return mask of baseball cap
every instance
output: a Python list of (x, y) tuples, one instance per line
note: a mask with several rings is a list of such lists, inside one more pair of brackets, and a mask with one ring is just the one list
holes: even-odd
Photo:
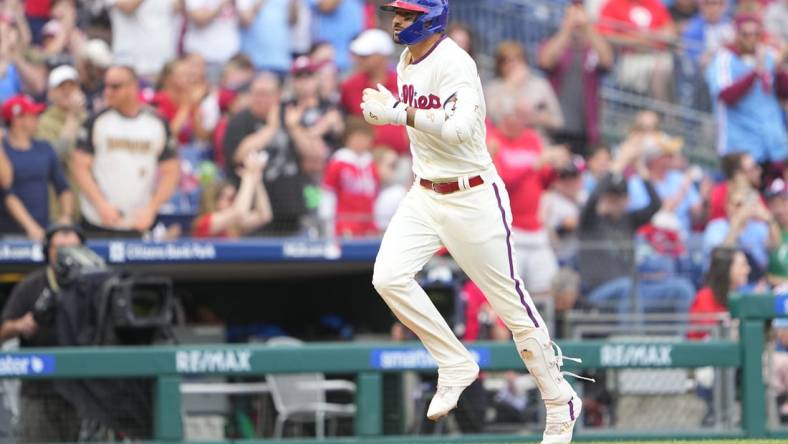
[(113, 56), (108, 44), (100, 39), (92, 39), (85, 43), (81, 52), (81, 56), (92, 64), (101, 68), (107, 68), (111, 66), (113, 62)]
[(599, 185), (601, 192), (605, 194), (611, 194), (624, 195), (628, 194), (628, 186), (626, 177), (619, 173), (613, 173), (602, 179)]
[(569, 163), (556, 170), (556, 172), (559, 178), (571, 178), (579, 176), (585, 169), (585, 162), (582, 156), (577, 155), (573, 155)]
[(24, 95), (17, 95), (7, 100), (2, 106), (2, 114), (5, 121), (10, 124), (15, 117), (25, 114), (38, 114), (42, 112), (46, 109), (46, 105), (36, 103), (30, 98)]
[(67, 81), (71, 81), (78, 82), (79, 77), (76, 69), (69, 65), (61, 65), (52, 70), (49, 75), (48, 82), (48, 87), (51, 89), (56, 87)]
[(370, 29), (362, 32), (351, 42), (350, 47), (351, 53), (363, 57), (377, 54), (387, 56), (393, 55), (394, 49), (394, 44), (390, 35), (386, 32), (380, 29)]
[(312, 61), (308, 56), (300, 56), (294, 60), (289, 71), (293, 74), (304, 73), (312, 73), (316, 72), (318, 67)]

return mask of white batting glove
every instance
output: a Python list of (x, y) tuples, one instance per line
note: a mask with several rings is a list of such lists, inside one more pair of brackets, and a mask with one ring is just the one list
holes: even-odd
[(401, 125), (405, 125), (407, 121), (407, 105), (397, 100), (391, 92), (382, 85), (378, 84), (376, 89), (368, 88), (363, 91), (363, 100), (361, 106), (365, 120), (372, 125), (384, 125), (388, 124)]

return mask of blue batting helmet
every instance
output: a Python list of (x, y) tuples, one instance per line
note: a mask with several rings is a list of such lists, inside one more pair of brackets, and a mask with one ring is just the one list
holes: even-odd
[(448, 23), (448, 0), (395, 0), (382, 5), (381, 9), (385, 11), (392, 11), (399, 9), (422, 13), (412, 25), (400, 31), (398, 35), (400, 43), (407, 45), (412, 45), (420, 42), (431, 35), (444, 32)]

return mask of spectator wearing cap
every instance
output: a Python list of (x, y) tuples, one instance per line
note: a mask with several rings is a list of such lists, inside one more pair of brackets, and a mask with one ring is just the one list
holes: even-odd
[(104, 83), (107, 108), (90, 116), (83, 126), (70, 162), (72, 175), (80, 190), (80, 207), (85, 229), (99, 236), (138, 236), (152, 227), (160, 207), (173, 195), (179, 179), (179, 161), (167, 123), (150, 108), (143, 106), (139, 98), (139, 81), (132, 67), (114, 66), (107, 70)]
[(38, 114), (44, 110), (45, 105), (35, 103), (27, 97), (20, 95), (7, 100), (2, 107), (3, 118), (9, 124), (9, 131), (3, 139), (3, 148), (13, 168), (13, 181), (5, 201), (5, 207), (0, 209), (0, 233), (24, 233), (31, 240), (39, 241), (43, 239), (45, 227), (50, 224), (49, 203), (49, 184), (54, 187), (59, 202), (60, 218), (61, 222), (69, 222), (72, 216), (73, 196), (70, 190), (60, 161), (55, 151), (48, 142), (33, 138), (38, 121)]
[(290, 22), (298, 19), (290, 14), (298, 9), (291, 10), (292, 0), (237, 0), (237, 7), (241, 28), (241, 51), (249, 57), (258, 71), (266, 71), (275, 72), (283, 79), (291, 65), (290, 36)]
[(187, 20), (183, 43), (183, 52), (199, 54), (204, 58), (207, 66), (207, 76), (210, 82), (214, 84), (218, 82), (224, 63), (237, 53), (241, 47), (239, 19), (234, 0), (185, 0), (184, 7)]
[[(327, 100), (320, 98), (317, 74), (318, 66), (313, 63), (309, 57), (301, 56), (295, 60), (290, 70), (292, 78), (293, 100), (286, 105), (293, 108), (300, 117), (300, 125), (307, 129), (311, 136), (321, 139), (325, 145), (333, 151), (340, 148), (342, 136), (344, 129), (344, 120), (337, 106)], [(325, 158), (321, 157), (316, 159), (311, 159), (312, 162), (319, 162), (317, 166), (322, 170), (322, 162)]]
[(28, 52), (30, 40), (30, 33), (20, 4), (16, 2), (16, 11), (12, 11), (12, 15), (1, 21), (0, 26), (0, 66), (5, 67), (0, 72), (0, 103), (5, 101), (14, 96), (25, 92), (32, 95), (37, 96), (45, 91), (46, 83), (46, 71), (44, 67), (30, 60), (25, 56)]
[(550, 132), (560, 129), (565, 124), (560, 104), (552, 87), (548, 81), (532, 72), (528, 65), (525, 50), (519, 42), (508, 40), (500, 43), (496, 49), (494, 70), (495, 77), (485, 88), (485, 96), (489, 118), (494, 120), (498, 119), (502, 109), (500, 101), (507, 97), (524, 97), (533, 113), (530, 125), (543, 132)]
[(613, 66), (614, 58), (613, 48), (595, 29), (581, 4), (573, 4), (567, 7), (560, 30), (543, 44), (539, 51), (538, 60), (539, 66), (548, 73), (550, 82), (558, 97), (565, 123), (560, 130), (560, 140), (569, 144), (574, 152), (585, 156), (589, 146), (599, 143), (599, 87), (602, 76)]
[(554, 179), (541, 199), (539, 213), (544, 224), (550, 236), (550, 240), (560, 265), (565, 266), (572, 265), (578, 250), (577, 230), (579, 226), (581, 209), (584, 198), (583, 182), (581, 176), (585, 167), (582, 156), (574, 155), (570, 162), (556, 170)]
[(340, 72), (348, 71), (351, 66), (350, 53), (348, 49), (352, 40), (364, 29), (364, 0), (309, 0), (312, 10), (316, 29), (315, 40), (329, 42), (336, 49), (336, 63)]
[(97, 112), (105, 107), (104, 94), (104, 79), (106, 71), (113, 64), (113, 58), (112, 53), (107, 43), (99, 39), (93, 39), (86, 42), (80, 51), (76, 67), (80, 76), (80, 86), (86, 98), (86, 108), (89, 113)]
[(718, 152), (723, 155), (735, 152), (748, 152), (760, 164), (783, 161), (788, 153), (788, 138), (782, 118), (782, 112), (776, 93), (775, 82), (779, 61), (773, 51), (761, 43), (764, 27), (756, 15), (741, 15), (736, 18), (736, 37), (733, 44), (718, 51), (705, 71), (705, 77), (715, 104), (714, 110), (719, 126)]
[[(363, 90), (367, 88), (376, 88), (379, 83), (397, 95), (398, 88), (396, 71), (391, 67), (390, 58), (394, 51), (394, 45), (390, 35), (381, 29), (372, 29), (362, 32), (349, 46), (355, 62), (355, 72), (341, 84), (341, 104), (346, 113), (355, 116), (361, 116), (361, 106)], [(377, 126), (376, 130), (375, 145), (386, 145), (401, 154), (409, 152), (409, 144), (406, 131), (403, 127), (393, 126)]]
[(107, 0), (112, 34), (112, 50), (114, 59), (121, 63), (133, 66), (140, 76), (150, 81), (154, 80), (166, 62), (175, 58), (176, 52), (177, 16), (179, 12), (179, 0)]
[[(662, 202), (662, 211), (666, 214), (677, 219), (682, 238), (686, 239), (690, 234), (693, 223), (702, 217), (703, 203), (699, 193), (695, 186), (693, 177), (690, 170), (683, 172), (674, 168), (677, 156), (680, 156), (683, 145), (683, 140), (671, 137), (661, 132), (645, 138), (641, 141), (642, 159), (649, 172), (649, 177)], [(636, 210), (648, 206), (648, 196), (641, 176), (635, 175), (630, 180), (629, 184), (630, 210)]]
[[(614, 165), (612, 173), (603, 178), (590, 196), (581, 213), (579, 235), (581, 248), (578, 257), (578, 266), (588, 302), (602, 309), (610, 309), (622, 316), (635, 311), (635, 306), (644, 311), (669, 310), (678, 313), (686, 313), (694, 294), (694, 289), (688, 280), (677, 278), (668, 278), (659, 280), (639, 281), (636, 287), (633, 273), (635, 269), (634, 236), (639, 227), (648, 223), (661, 207), (661, 200), (648, 177), (648, 172), (642, 165), (640, 171), (649, 199), (648, 207), (633, 211), (629, 210), (629, 193), (627, 180), (621, 172), (630, 159), (625, 159)], [(625, 155), (633, 156), (630, 152)]]
[(61, 160), (65, 162), (69, 158), (75, 147), (79, 129), (87, 117), (85, 96), (79, 85), (79, 77), (76, 69), (68, 65), (61, 65), (50, 72), (48, 83), (48, 97), (51, 104), (40, 117), (36, 137), (49, 142), (55, 150)]
[(549, 291), (550, 280), (558, 269), (558, 263), (539, 214), (540, 200), (544, 191), (553, 179), (555, 170), (566, 165), (570, 159), (569, 151), (564, 147), (550, 148), (545, 149), (542, 139), (538, 132), (529, 126), (534, 113), (529, 106), (527, 99), (520, 95), (499, 100), (500, 112), (487, 133), (487, 145), (496, 167), (510, 195), (512, 212), (513, 241), (518, 247), (517, 264), (526, 287), (530, 293), (545, 294)]

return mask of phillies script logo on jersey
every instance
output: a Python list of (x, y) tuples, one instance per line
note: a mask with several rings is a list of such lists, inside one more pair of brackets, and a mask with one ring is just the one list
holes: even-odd
[(405, 103), (412, 107), (415, 107), (419, 109), (437, 109), (441, 108), (440, 98), (433, 94), (428, 95), (430, 96), (420, 95), (415, 91), (414, 85), (403, 85), (402, 89), (401, 100)]

